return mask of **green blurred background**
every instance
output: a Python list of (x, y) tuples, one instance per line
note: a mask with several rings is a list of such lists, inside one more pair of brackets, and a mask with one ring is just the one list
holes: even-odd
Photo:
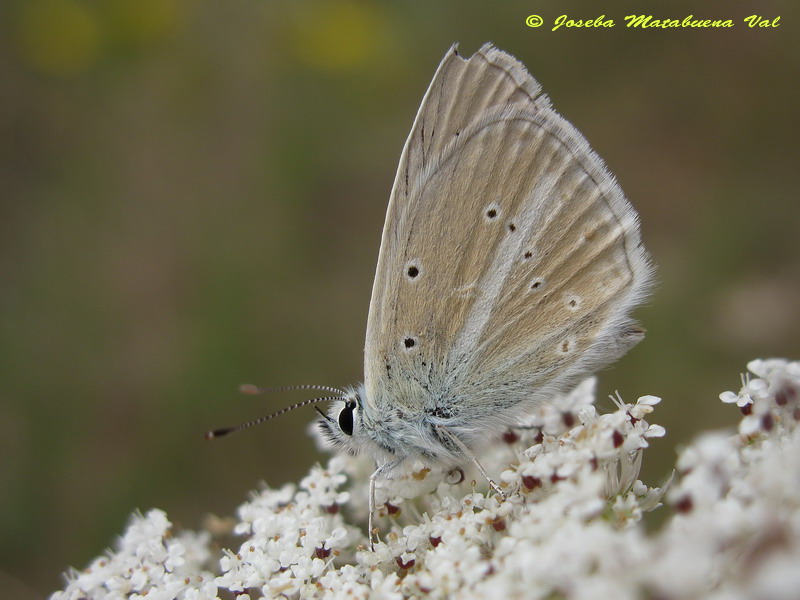
[[(541, 82), (559, 111), (577, 126), (606, 161), (641, 214), (644, 239), (659, 267), (659, 288), (638, 314), (649, 331), (647, 340), (601, 377), (601, 398), (618, 389), (628, 401), (647, 393), (665, 398), (653, 421), (665, 425), (669, 435), (646, 454), (644, 479), (655, 485), (668, 473), (676, 448), (699, 430), (734, 424), (738, 412), (717, 402), (718, 392), (737, 388), (747, 360), (762, 356), (799, 357), (800, 251), (798, 241), (800, 11), (796, 2), (515, 2), (415, 2), (219, 0), (16, 0), (0, 7), (0, 254), (0, 537), (2, 594), (40, 598), (61, 585), (60, 573), (70, 564), (80, 568), (114, 541), (132, 510), (160, 507), (179, 525), (196, 529), (208, 512), (229, 516), (261, 479), (275, 485), (297, 479), (319, 456), (305, 431), (315, 412), (305, 409), (246, 434), (212, 444), (201, 439), (204, 430), (253, 418), (307, 396), (239, 397), (238, 384), (351, 383), (361, 378), (364, 327), (384, 212), (399, 153), (428, 82), (449, 45), (458, 40), (465, 55), (487, 40), (517, 56)], [(657, 16), (735, 19), (734, 29), (627, 30), (621, 17), (648, 7)], [(539, 13), (548, 23), (564, 12), (575, 18), (614, 17), (616, 29), (557, 30), (525, 27), (526, 16)], [(748, 29), (741, 20), (752, 13), (781, 17), (780, 28)]]

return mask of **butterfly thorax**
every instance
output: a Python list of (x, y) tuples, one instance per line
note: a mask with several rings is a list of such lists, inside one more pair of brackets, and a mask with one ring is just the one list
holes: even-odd
[(343, 448), (353, 454), (365, 453), (373, 457), (378, 464), (402, 458), (419, 458), (429, 463), (437, 463), (453, 466), (463, 461), (463, 455), (439, 428), (444, 427), (455, 432), (461, 430), (462, 420), (450, 407), (448, 403), (439, 403), (438, 407), (430, 402), (413, 402), (421, 408), (411, 410), (408, 402), (392, 402), (392, 406), (384, 399), (376, 399), (378, 403), (367, 401), (365, 387), (359, 384), (358, 388), (347, 390), (347, 395), (332, 405), (320, 426), (325, 438), (335, 446)]

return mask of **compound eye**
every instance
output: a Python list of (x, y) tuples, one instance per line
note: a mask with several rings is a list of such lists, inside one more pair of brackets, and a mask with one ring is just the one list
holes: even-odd
[(353, 418), (353, 414), (355, 407), (355, 402), (347, 402), (339, 415), (338, 420), (339, 426), (342, 432), (349, 436), (352, 436), (354, 423)]

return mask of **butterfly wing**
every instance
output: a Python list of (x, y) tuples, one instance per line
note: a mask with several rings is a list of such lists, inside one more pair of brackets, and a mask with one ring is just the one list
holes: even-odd
[(520, 62), (487, 44), (466, 61), (452, 47), (440, 65), (422, 103), (402, 155), (387, 212), (369, 314), (365, 352), (365, 400), (380, 411), (391, 407), (443, 416), (455, 427), (488, 419), (506, 425), (546, 397), (620, 356), (644, 335), (627, 315), (646, 293), (652, 270), (639, 238), (638, 218), (610, 174), (579, 132), (549, 107), (549, 102)]

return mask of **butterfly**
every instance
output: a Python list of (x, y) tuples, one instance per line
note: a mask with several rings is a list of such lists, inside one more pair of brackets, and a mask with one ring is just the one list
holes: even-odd
[(402, 153), (389, 200), (367, 322), (363, 384), (342, 390), (320, 386), (335, 395), (299, 403), (332, 401), (320, 424), (326, 438), (341, 449), (372, 455), (377, 466), (370, 479), (369, 533), (372, 540), (376, 480), (390, 478), (407, 461), (418, 460), (448, 468), (472, 462), (498, 494), (504, 493), (483, 470), (477, 456), (511, 427), (518, 425), (541, 405), (613, 361), (643, 339), (644, 332), (629, 313), (647, 297), (654, 269), (640, 239), (639, 218), (609, 171), (581, 134), (553, 109), (537, 82), (517, 59), (487, 43), (467, 59), (453, 45), (443, 58), (423, 99)]

